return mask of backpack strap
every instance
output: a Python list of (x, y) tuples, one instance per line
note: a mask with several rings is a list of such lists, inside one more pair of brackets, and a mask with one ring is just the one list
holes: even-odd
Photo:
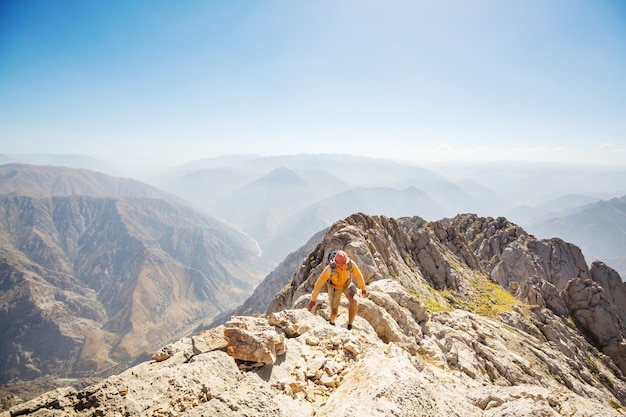
[[(350, 275), (348, 281), (346, 282), (353, 282), (354, 280), (352, 261), (350, 258), (348, 261), (348, 270)], [(332, 277), (333, 275), (337, 274), (336, 265), (336, 264), (333, 260), (331, 263), (330, 261), (331, 272), (330, 276)], [(327, 284), (334, 285), (331, 280), (330, 277), (327, 281)]]

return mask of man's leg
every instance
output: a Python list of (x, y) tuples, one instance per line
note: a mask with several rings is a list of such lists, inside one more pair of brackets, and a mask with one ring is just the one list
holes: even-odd
[(330, 323), (334, 325), (335, 324), (335, 320), (338, 314), (339, 307), (341, 294), (341, 291), (333, 288), (329, 286), (328, 288), (329, 302), (331, 309), (331, 313), (329, 319)]
[(335, 308), (331, 308), (330, 320), (331, 324), (333, 324), (334, 325), (336, 317), (337, 317), (338, 313), (338, 307), (333, 307)]
[(351, 328), (358, 309), (357, 301), (354, 297), (354, 295), (353, 291), (349, 288), (346, 292), (345, 290), (344, 293), (348, 299), (349, 303), (349, 311), (348, 324), (349, 328)]

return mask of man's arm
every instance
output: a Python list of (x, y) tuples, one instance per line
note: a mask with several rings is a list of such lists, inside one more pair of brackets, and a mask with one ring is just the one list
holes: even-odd
[(366, 298), (368, 296), (364, 280), (361, 272), (358, 266), (354, 262), (353, 264), (353, 271), (352, 271), (357, 281), (357, 283), (360, 288), (362, 292), (362, 297)]
[(326, 266), (318, 278), (316, 282), (311, 296), (311, 300), (306, 308), (310, 311), (316, 303), (317, 297), (321, 291), (324, 285), (330, 276), (330, 266)]

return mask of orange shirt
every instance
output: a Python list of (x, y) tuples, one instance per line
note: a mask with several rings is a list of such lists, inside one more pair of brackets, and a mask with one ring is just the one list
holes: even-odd
[(312, 293), (311, 300), (316, 301), (318, 295), (323, 287), (327, 282), (335, 288), (338, 289), (343, 289), (349, 282), (351, 273), (354, 275), (361, 290), (365, 291), (366, 287), (360, 270), (356, 264), (352, 261), (352, 272), (348, 266), (351, 261), (350, 260), (342, 266), (335, 265), (334, 273), (331, 265), (326, 266), (318, 278), (316, 282)]

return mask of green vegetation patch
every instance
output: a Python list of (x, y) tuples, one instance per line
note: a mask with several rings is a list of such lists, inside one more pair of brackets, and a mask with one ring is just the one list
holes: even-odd
[[(464, 294), (449, 289), (437, 290), (429, 287), (430, 294), (427, 296), (416, 291), (410, 293), (420, 299), (424, 304), (427, 310), (433, 313), (450, 311), (456, 308), (466, 310), (484, 316), (492, 318), (511, 310), (514, 306), (523, 304), (511, 294), (497, 284), (479, 274), (469, 270), (464, 270), (463, 278), (464, 280)], [(457, 269), (457, 273), (463, 270)]]
[(429, 295), (425, 295), (414, 290), (410, 290), (409, 293), (414, 296), (418, 298), (424, 305), (426, 309), (432, 313), (447, 312), (453, 310), (453, 307), (447, 302), (447, 298), (451, 291), (447, 290), (438, 291), (430, 287), (427, 287), (430, 293)]
[(489, 317), (496, 317), (503, 313), (509, 311), (515, 306), (521, 304), (514, 296), (495, 283), (483, 277), (479, 277), (475, 280), (471, 281), (474, 288), (474, 296), (468, 300), (468, 304), (467, 309), (477, 314)]

